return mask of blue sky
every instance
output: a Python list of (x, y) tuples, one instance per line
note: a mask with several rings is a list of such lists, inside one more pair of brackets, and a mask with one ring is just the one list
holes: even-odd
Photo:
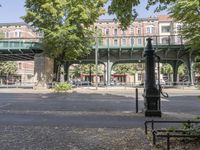
[[(0, 5), (1, 3), (2, 7), (0, 7), (0, 23), (20, 22), (24, 21), (19, 17), (25, 15), (25, 7), (24, 9), (25, 0), (0, 0)], [(146, 11), (145, 7), (146, 5), (146, 0), (141, 0), (142, 2), (138, 7), (137, 5), (137, 10), (139, 14), (139, 16), (137, 17), (142, 18), (144, 17), (155, 16), (159, 14), (154, 14), (153, 10), (154, 10), (153, 6), (150, 10), (151, 11)], [(113, 16), (104, 15), (99, 18), (104, 19), (113, 18)], [(166, 14), (166, 12), (161, 12), (163, 13), (158, 13), (161, 14)]]

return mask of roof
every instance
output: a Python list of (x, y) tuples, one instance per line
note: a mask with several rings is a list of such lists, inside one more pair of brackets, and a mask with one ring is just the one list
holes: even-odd
[[(154, 21), (158, 20), (158, 18), (156, 17), (149, 17), (147, 18), (136, 18), (135, 21), (151, 21), (149, 20)], [(96, 23), (110, 23), (108, 22), (112, 23), (110, 22), (115, 22), (115, 19), (100, 19), (96, 21), (98, 22)]]
[(158, 16), (158, 20), (161, 21), (172, 21), (173, 19), (169, 17), (171, 16), (165, 15), (160, 15), (162, 16)]
[(0, 23), (0, 26), (20, 26), (24, 25), (29, 26), (27, 23), (23, 22), (18, 22), (14, 23)]

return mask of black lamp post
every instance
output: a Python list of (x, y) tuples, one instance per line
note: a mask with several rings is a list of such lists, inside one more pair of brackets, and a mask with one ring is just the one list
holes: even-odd
[(145, 111), (145, 116), (150, 117), (161, 117), (160, 102), (160, 95), (159, 88), (158, 90), (156, 86), (155, 73), (155, 54), (154, 56), (155, 51), (154, 50), (151, 42), (152, 40), (153, 39), (149, 38), (147, 40), (147, 46), (146, 46), (144, 51), (145, 63), (145, 76), (144, 93)]

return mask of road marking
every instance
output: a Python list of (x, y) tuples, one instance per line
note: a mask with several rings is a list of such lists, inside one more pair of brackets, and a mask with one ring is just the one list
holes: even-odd
[(161, 101), (164, 101), (169, 102), (170, 100), (162, 98), (161, 97)]
[(0, 105), (0, 108), (4, 108), (3, 107), (11, 105), (10, 103), (6, 103), (8, 104)]

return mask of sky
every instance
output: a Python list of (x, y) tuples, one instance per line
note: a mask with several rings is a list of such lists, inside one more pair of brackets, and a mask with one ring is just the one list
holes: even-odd
[[(25, 0), (0, 0), (0, 5), (1, 3), (2, 7), (0, 7), (0, 23), (6, 23), (19, 22), (23, 22), (23, 21), (20, 17), (25, 15), (26, 14), (24, 6), (25, 2)], [(154, 10), (155, 6), (153, 9), (153, 7), (148, 11), (145, 9), (146, 3), (147, 0), (140, 0), (143, 2), (136, 8), (139, 14), (139, 18), (151, 17), (164, 14), (168, 14), (165, 11), (158, 14), (154, 14), (153, 10)], [(100, 19), (113, 19), (114, 17), (115, 16), (110, 16), (107, 14), (105, 15), (100, 17)], [(105, 7), (106, 7), (110, 4), (108, 3)]]

